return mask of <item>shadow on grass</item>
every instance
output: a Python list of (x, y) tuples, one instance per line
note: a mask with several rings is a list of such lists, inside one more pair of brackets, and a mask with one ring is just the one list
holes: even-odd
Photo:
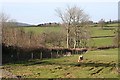
[(82, 66), (89, 67), (87, 66), (92, 67), (115, 67), (116, 65), (116, 63), (98, 63), (90, 62), (92, 63), (89, 62), (87, 63), (76, 64), (75, 66)]
[[(95, 62), (87, 62), (79, 63), (75, 62), (77, 63), (73, 62), (74, 63), (70, 62), (72, 63), (68, 62), (69, 63), (65, 62), (66, 63), (62, 62), (64, 63), (60, 62), (56, 62), (58, 61), (54, 62), (45, 60), (31, 60), (29, 61), (21, 61), (13, 63), (15, 64), (19, 64), (25, 66), (39, 65), (57, 65), (55, 66), (60, 65), (68, 66), (72, 66), (76, 67), (74, 66), (78, 67), (82, 66), (87, 67), (115, 67), (117, 64), (114, 62), (105, 63)], [(12, 62), (11, 64), (13, 64)]]

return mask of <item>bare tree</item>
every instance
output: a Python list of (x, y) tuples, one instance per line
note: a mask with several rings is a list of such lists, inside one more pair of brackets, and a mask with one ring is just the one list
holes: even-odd
[(32, 39), (34, 35), (34, 32), (32, 31), (30, 31), (26, 34), (28, 35), (27, 40), (28, 38), (28, 46), (30, 47), (34, 46), (32, 44)]
[[(70, 43), (71, 39), (73, 39), (74, 47), (75, 48), (77, 44), (76, 40), (77, 42), (78, 39), (76, 38), (78, 38), (80, 34), (78, 33), (82, 33), (85, 32), (80, 29), (83, 27), (85, 27), (86, 23), (89, 19), (88, 15), (84, 13), (84, 11), (78, 7), (74, 6), (72, 7), (66, 7), (68, 8), (64, 11), (59, 10), (61, 9), (56, 9), (56, 11), (58, 15), (61, 19), (66, 29), (67, 35), (66, 37), (67, 41), (66, 39), (67, 44), (67, 48), (69, 48)], [(72, 34), (73, 36), (73, 38), (69, 38), (71, 37)]]
[[(0, 12), (0, 31), (1, 33), (0, 33), (1, 40), (2, 40), (2, 32), (5, 33), (3, 32), (3, 27), (5, 27), (5, 22), (7, 22), (9, 18), (8, 18), (8, 16), (6, 16), (6, 14), (2, 12)], [(5, 41), (5, 40), (4, 41)], [(2, 42), (2, 41), (1, 41)]]
[(15, 31), (16, 23), (15, 25), (15, 20), (11, 20), (8, 16), (8, 15), (2, 12), (0, 14), (0, 27), (1, 31), (0, 35), (2, 36), (2, 42), (8, 44), (6, 45), (10, 45), (14, 43), (15, 39), (15, 35), (13, 35), (17, 33)]
[(105, 20), (103, 19), (101, 19), (98, 24), (99, 28), (100, 26), (102, 30), (105, 25)]

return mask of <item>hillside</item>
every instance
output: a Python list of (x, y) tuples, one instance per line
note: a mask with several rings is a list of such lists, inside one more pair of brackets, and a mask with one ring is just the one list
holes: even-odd
[[(112, 46), (114, 42), (113, 40), (115, 35), (115, 30), (117, 29), (117, 25), (116, 27), (117, 24), (107, 24), (108, 26), (103, 28), (102, 30), (101, 27), (93, 27), (89, 28), (91, 29), (91, 34), (90, 32), (92, 39), (91, 38), (90, 42), (91, 43), (87, 44), (95, 47), (108, 46)], [(58, 32), (59, 31), (64, 30), (64, 28), (59, 26), (53, 26), (55, 27), (51, 26), (53, 27), (21, 27), (27, 32), (32, 31), (36, 34), (42, 34), (44, 32), (50, 31), (54, 32)], [(63, 46), (65, 46), (64, 44)]]

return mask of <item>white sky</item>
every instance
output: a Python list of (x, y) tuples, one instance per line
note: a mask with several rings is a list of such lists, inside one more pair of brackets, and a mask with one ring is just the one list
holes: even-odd
[(36, 2), (118, 2), (120, 0), (1, 0), (0, 2), (25, 2), (23, 3), (27, 2), (25, 3), (33, 2), (31, 3)]
[(88, 14), (90, 16), (90, 20), (97, 21), (98, 21), (102, 18), (106, 20), (111, 20), (109, 19), (116, 20), (118, 19), (118, 0), (2, 0), (2, 1), (0, 0), (1, 8), (0, 6), (1, 11), (3, 11), (9, 15), (10, 15), (10, 18), (15, 19), (19, 22), (22, 22), (32, 24), (36, 24), (48, 22), (60, 22), (61, 20), (56, 16), (55, 9), (58, 8), (64, 9), (68, 6), (66, 5), (76, 5), (84, 10), (84, 12)]

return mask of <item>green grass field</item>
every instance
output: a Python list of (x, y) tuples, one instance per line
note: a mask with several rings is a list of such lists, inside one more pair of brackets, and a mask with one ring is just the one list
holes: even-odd
[[(115, 27), (110, 27), (108, 28), (112, 30), (107, 30), (107, 28), (104, 28), (103, 30), (99, 27), (92, 27), (91, 30), (91, 35), (92, 37), (97, 36), (113, 36), (114, 35), (114, 31)], [(42, 33), (46, 31), (58, 31), (63, 30), (63, 27), (55, 26), (57, 27), (23, 27), (23, 30), (24, 28), (26, 32), (31, 31), (35, 32), (36, 33)]]
[(26, 32), (31, 31), (35, 32), (37, 34), (42, 33), (46, 31), (56, 31), (56, 32), (61, 30), (63, 28), (61, 27), (55, 26), (57, 27), (23, 27), (23, 28)]
[[(102, 29), (99, 27), (92, 27), (91, 30), (91, 35), (92, 37), (97, 36), (114, 36), (115, 35), (114, 30), (116, 28), (106, 28)], [(106, 30), (109, 29), (111, 30)]]
[[(116, 34), (114, 33), (115, 27), (106, 27), (103, 29), (102, 29), (99, 27), (92, 27), (91, 30), (91, 36), (93, 37), (106, 36), (113, 36)], [(55, 32), (63, 30), (63, 27), (57, 27), (59, 26), (55, 27), (23, 27), (23, 30), (24, 28), (26, 32), (31, 31), (35, 32), (37, 34), (42, 33), (46, 31), (57, 31)], [(108, 46), (113, 44), (113, 37), (107, 38), (108, 37), (105, 37), (101, 38), (93, 38), (92, 42), (91, 40), (92, 45), (97, 47), (104, 46)]]
[(118, 23), (114, 23), (110, 24), (105, 25), (107, 26), (112, 27), (118, 27)]
[(22, 76), (24, 78), (116, 78), (118, 77), (117, 68), (118, 53), (118, 49), (117, 48), (115, 49), (101, 50), (89, 51), (85, 54), (82, 56), (84, 56), (84, 60), (83, 63), (78, 63), (77, 60), (79, 55), (66, 56), (64, 57), (52, 59), (36, 60), (31, 60), (27, 62), (18, 62), (14, 64), (8, 64), (4, 65), (4, 68), (10, 72), (16, 75)]
[[(104, 25), (107, 27), (118, 27), (118, 23), (108, 23)], [(98, 27), (100, 25), (96, 24), (90, 24), (91, 27)]]
[(93, 40), (92, 45), (97, 47), (106, 46), (110, 46), (114, 44), (113, 38), (109, 37), (111, 38), (107, 37), (109, 38), (104, 37), (106, 38), (93, 38), (92, 42)]

